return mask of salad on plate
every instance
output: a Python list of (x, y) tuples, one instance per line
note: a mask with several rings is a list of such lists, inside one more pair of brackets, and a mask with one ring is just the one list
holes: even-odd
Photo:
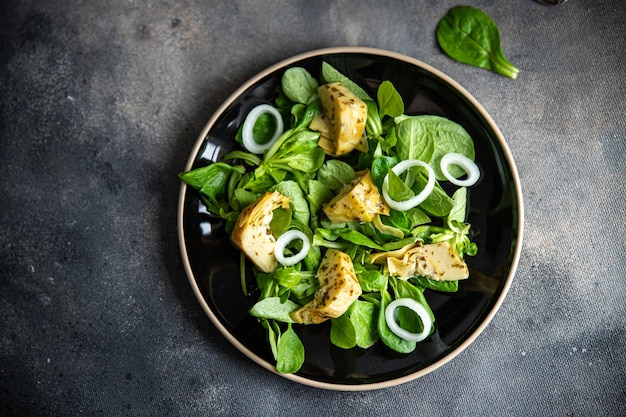
[[(233, 140), (242, 145), (217, 162), (179, 174), (180, 179), (195, 190), (208, 211), (224, 220), (231, 243), (241, 252), (241, 288), (245, 295), (259, 299), (248, 311), (266, 331), (268, 343), (279, 373), (297, 373), (307, 355), (296, 328), (330, 322), (329, 342), (342, 349), (367, 349), (379, 342), (401, 355), (410, 353), (436, 330), (436, 320), (423, 291), (455, 292), (470, 273), (464, 258), (478, 253), (467, 217), (468, 189), (480, 180), (480, 171), (474, 160), (474, 142), (460, 124), (438, 115), (406, 115), (403, 99), (390, 81), (382, 81), (373, 96), (328, 63), (323, 61), (317, 78), (303, 67), (293, 66), (284, 71), (274, 99), (250, 109)], [(255, 282), (254, 291), (249, 291), (245, 276), (251, 268)]]

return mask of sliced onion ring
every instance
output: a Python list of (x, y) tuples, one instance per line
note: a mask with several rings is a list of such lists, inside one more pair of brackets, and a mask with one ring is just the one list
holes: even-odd
[[(448, 153), (441, 158), (440, 165), (441, 170), (444, 175), (452, 184), (463, 187), (468, 187), (474, 185), (480, 177), (480, 172), (476, 163), (464, 155), (456, 153)], [(449, 173), (448, 168), (451, 165), (456, 165), (463, 169), (467, 175), (466, 180), (459, 180), (457, 179)]]
[(388, 193), (389, 183), (388, 175), (385, 176), (382, 189), (383, 197), (390, 208), (400, 211), (405, 211), (415, 207), (422, 203), (433, 191), (435, 184), (435, 174), (433, 169), (426, 163), (420, 160), (413, 159), (400, 162), (391, 169), (398, 176), (408, 169), (415, 166), (419, 166), (425, 168), (428, 173), (428, 180), (426, 185), (420, 193), (410, 199), (403, 201), (396, 201), (391, 198)]
[[(296, 230), (288, 230), (277, 239), (274, 249), (275, 257), (280, 264), (287, 266), (291, 266), (303, 260), (306, 256), (311, 246), (310, 240), (308, 238), (303, 232)], [(285, 257), (284, 251), (288, 244), (297, 239), (302, 240), (302, 249), (297, 254), (287, 257)]]
[[(242, 144), (248, 151), (257, 154), (261, 154), (272, 146), (275, 141), (283, 134), (283, 122), (281, 114), (279, 113), (277, 109), (268, 104), (262, 104), (253, 108), (247, 115), (242, 128)], [(269, 114), (274, 117), (276, 124), (276, 129), (271, 139), (267, 142), (263, 144), (259, 144), (254, 140), (253, 129), (259, 117), (264, 114)]]
[[(388, 327), (395, 335), (407, 341), (420, 342), (427, 338), (431, 331), (433, 326), (432, 320), (427, 310), (417, 301), (411, 298), (400, 298), (391, 302), (385, 309), (385, 319)], [(401, 307), (402, 306), (410, 309), (420, 317), (423, 325), (423, 331), (419, 333), (412, 333), (400, 327), (397, 323), (394, 315), (396, 308)]]

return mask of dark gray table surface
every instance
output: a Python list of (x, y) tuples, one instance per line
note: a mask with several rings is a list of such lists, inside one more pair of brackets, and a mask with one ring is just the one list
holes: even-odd
[[(571, 0), (559, 6), (545, 6), (532, 0), (466, 1), (486, 11), (499, 25), (506, 55), (521, 71), (516, 81), (453, 61), (438, 48), (434, 35), (436, 23), (456, 1), (359, 1), (18, 1), (4, 0), (0, 6), (0, 415), (135, 415), (264, 415), (358, 416), (402, 415), (487, 415), (626, 416), (625, 198), (626, 150), (626, 8), (620, 0)], [(517, 163), (525, 200), (525, 237), (520, 264), (506, 299), (488, 328), (455, 359), (424, 377), (392, 388), (363, 392), (327, 391), (296, 384), (261, 368), (232, 347), (211, 323), (196, 300), (185, 275), (177, 242), (176, 215), (180, 173), (198, 134), (212, 113), (241, 83), (277, 61), (313, 49), (341, 45), (383, 48), (418, 58), (454, 78), (481, 102), (501, 129)]]

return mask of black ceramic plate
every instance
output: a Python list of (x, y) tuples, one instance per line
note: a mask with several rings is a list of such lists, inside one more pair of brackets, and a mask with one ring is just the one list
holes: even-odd
[[(457, 293), (445, 294), (426, 290), (426, 297), (436, 317), (436, 332), (409, 355), (394, 354), (379, 343), (369, 349), (342, 350), (329, 343), (329, 323), (313, 326), (295, 326), (305, 346), (306, 360), (300, 371), (284, 377), (306, 385), (339, 390), (367, 390), (399, 384), (424, 375), (452, 359), (471, 343), (488, 324), (501, 304), (510, 285), (521, 251), (523, 214), (521, 189), (512, 156), (497, 126), (478, 102), (461, 86), (443, 73), (415, 59), (395, 53), (371, 48), (332, 48), (305, 53), (283, 61), (256, 75), (231, 95), (209, 120), (192, 150), (186, 171), (216, 161), (236, 146), (235, 133), (250, 108), (257, 104), (272, 100), (284, 69), (294, 66), (306, 67), (314, 76), (319, 75), (321, 61), (326, 61), (366, 89), (374, 97), (378, 85), (384, 80), (390, 80), (405, 100), (405, 114), (432, 114), (444, 116), (461, 124), (474, 138), (477, 162), (481, 171), (481, 181), (470, 189), (469, 218), (479, 250), (478, 256), (466, 258), (470, 271), (470, 278), (462, 282)], [(239, 252), (231, 245), (220, 220), (209, 215), (201, 204), (195, 191), (182, 185), (178, 213), (179, 238), (183, 261), (191, 285), (206, 314), (223, 335), (238, 349), (262, 366), (276, 373), (264, 330), (247, 312), (257, 297), (242, 295), (239, 276)]]

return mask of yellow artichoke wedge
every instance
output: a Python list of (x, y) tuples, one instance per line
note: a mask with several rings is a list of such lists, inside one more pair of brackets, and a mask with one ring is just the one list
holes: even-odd
[(243, 209), (238, 217), (230, 237), (234, 244), (263, 272), (271, 272), (275, 270), (277, 262), (274, 251), (276, 240), (272, 233), (270, 223), (273, 217), (273, 211), (277, 208), (289, 209), (290, 199), (276, 191), (272, 192), (267, 192), (254, 202)]
[(333, 199), (323, 205), (322, 209), (332, 223), (353, 222), (353, 221), (364, 222), (371, 222), (378, 214), (389, 215), (390, 210), (374, 183), (369, 169), (356, 172), (356, 178), (349, 184), (345, 185)]
[(414, 277), (419, 276), (439, 281), (446, 281), (467, 279), (469, 276), (469, 271), (467, 265), (454, 249), (448, 242), (444, 242), (425, 245), (419, 242), (405, 246), (395, 251), (375, 253), (371, 255), (370, 260), (373, 263), (382, 263), (386, 262), (388, 272), (392, 275), (404, 280)]
[(335, 82), (318, 86), (318, 92), (323, 112), (316, 115), (309, 127), (321, 134), (318, 144), (328, 155), (337, 157), (348, 153), (355, 149), (367, 152), (367, 142), (363, 135), (366, 123), (368, 110), (367, 105), (339, 82)]
[(297, 310), (290, 313), (290, 317), (297, 323), (306, 324), (318, 324), (330, 318), (340, 317), (361, 294), (362, 290), (358, 281), (351, 258), (345, 253), (335, 249), (329, 249), (324, 255), (317, 272), (320, 285), (314, 296), (313, 300)]

